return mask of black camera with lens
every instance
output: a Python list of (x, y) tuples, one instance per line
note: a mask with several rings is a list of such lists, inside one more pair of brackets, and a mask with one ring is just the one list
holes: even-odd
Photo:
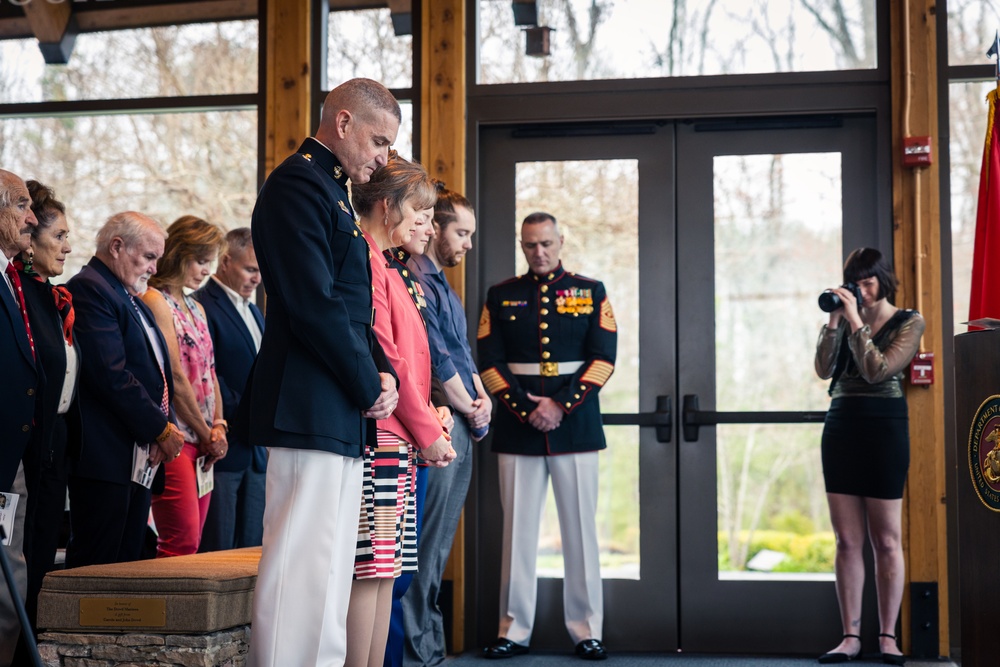
[[(821, 310), (828, 313), (835, 311), (843, 307), (842, 299), (832, 290), (826, 290), (818, 296), (818, 304)], [(860, 309), (862, 301), (862, 295), (859, 287), (856, 283), (850, 282), (842, 285), (841, 287), (851, 292), (854, 296)]]

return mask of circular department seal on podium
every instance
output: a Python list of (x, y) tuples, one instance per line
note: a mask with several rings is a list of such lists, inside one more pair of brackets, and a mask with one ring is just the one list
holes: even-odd
[(971, 424), (968, 448), (968, 455), (972, 484), (981, 502), (992, 511), (1000, 512), (1000, 395), (994, 395), (987, 398), (980, 406), (976, 412)]

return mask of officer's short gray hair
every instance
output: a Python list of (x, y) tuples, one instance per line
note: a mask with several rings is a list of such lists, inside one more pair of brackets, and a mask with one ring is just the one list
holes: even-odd
[(362, 78), (356, 78), (347, 81), (334, 88), (327, 96), (324, 102), (321, 118), (321, 124), (332, 122), (340, 110), (345, 109), (354, 115), (366, 120), (372, 117), (376, 111), (384, 111), (393, 115), (399, 123), (403, 121), (399, 104), (388, 89), (380, 83), (370, 79)]
[(551, 221), (554, 225), (558, 227), (558, 222), (554, 216), (545, 212), (533, 212), (524, 218), (522, 225), (538, 224)]
[(110, 253), (112, 243), (115, 238), (121, 238), (126, 248), (133, 248), (149, 235), (151, 231), (159, 232), (165, 240), (167, 232), (153, 219), (143, 214), (133, 211), (124, 211), (111, 216), (97, 233), (96, 240), (97, 253)]

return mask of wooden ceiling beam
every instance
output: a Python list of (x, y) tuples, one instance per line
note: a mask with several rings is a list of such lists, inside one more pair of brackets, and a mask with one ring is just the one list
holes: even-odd
[[(173, 3), (158, 5), (112, 7), (74, 12), (80, 33), (214, 21), (255, 19), (259, 8), (257, 0), (204, 0), (200, 2)], [(28, 17), (0, 18), (0, 39), (22, 39), (36, 36)], [(32, 6), (65, 7), (69, 12), (69, 3), (32, 2), (24, 6), (25, 11)]]
[[(258, 0), (203, 0), (199, 2), (167, 3), (156, 5), (109, 7), (86, 9), (81, 4), (74, 13), (80, 33), (200, 22), (233, 20), (244, 20), (258, 18)], [(59, 41), (55, 40), (41, 40), (29, 17), (14, 16), (0, 19), (0, 40), (39, 37), (40, 41)], [(397, 0), (329, 0), (330, 11), (370, 9), (405, 4)], [(27, 12), (36, 13), (62, 11), (69, 17), (71, 3), (30, 2), (22, 7)]]
[(23, 5), (25, 16), (34, 36), (42, 43), (51, 43), (61, 41), (66, 32), (67, 25), (71, 15), (71, 4), (66, 2), (59, 3), (45, 2), (30, 2)]

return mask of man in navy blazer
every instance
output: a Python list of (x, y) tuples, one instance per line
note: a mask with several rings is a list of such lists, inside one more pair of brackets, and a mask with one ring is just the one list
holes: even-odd
[(184, 439), (170, 419), (169, 401), (173, 390), (167, 347), (151, 312), (137, 296), (144, 292), (164, 249), (165, 232), (155, 220), (134, 211), (114, 214), (98, 232), (96, 256), (66, 285), (72, 294), (76, 317), (73, 334), (81, 349), (79, 398), (83, 419), (79, 445), (80, 457), (70, 471), (69, 483), (71, 536), (67, 551), (67, 567), (135, 560), (141, 556), (151, 497), (149, 488), (132, 481), (133, 459), (137, 446), (150, 444), (148, 460), (153, 464), (178, 456)]
[[(221, 391), (224, 417), (234, 419), (242, 393), (260, 346), (264, 329), (264, 319), (256, 305), (249, 300), (260, 283), (260, 272), (252, 242), (251, 229), (244, 227), (232, 230), (226, 235), (227, 251), (220, 257), (216, 273), (195, 295), (205, 310), (215, 353), (215, 369)], [(203, 529), (199, 551), (203, 552), (262, 545), (267, 455), (264, 446), (252, 447), (234, 434), (230, 435), (228, 455), (214, 464), (214, 490)]]
[(8, 271), (12, 259), (30, 246), (30, 231), (37, 221), (30, 207), (30, 196), (24, 181), (11, 172), (0, 170), (0, 272), (3, 276), (4, 285), (0, 290), (0, 351), (4, 378), (0, 385), (0, 492), (10, 491), (32, 429), (36, 388), (38, 383), (33, 350), (19, 302), (18, 289)]
[[(27, 574), (23, 551), (23, 536), (26, 502), (26, 487), (21, 459), (34, 427), (33, 419), (37, 388), (42, 378), (36, 368), (33, 344), (25, 313), (20, 281), (9, 260), (29, 247), (31, 228), (39, 223), (32, 212), (29, 192), (23, 180), (9, 171), (0, 170), (0, 277), (4, 283), (0, 288), (0, 366), (3, 370), (3, 378), (0, 382), (0, 493), (15, 493), (20, 496), (16, 508), (11, 543), (4, 548), (10, 561), (18, 590), (22, 600), (27, 590)], [(8, 587), (0, 584), (0, 665), (10, 664), (20, 631), (20, 626)]]
[(368, 245), (356, 224), (347, 193), (347, 180), (365, 184), (375, 170), (385, 165), (402, 116), (397, 102), (383, 85), (367, 79), (353, 79), (335, 88), (326, 98), (318, 131), (271, 173), (258, 195), (252, 219), (253, 241), (267, 294), (266, 328), (259, 354), (240, 404), (236, 436), (269, 448), (263, 547), (255, 592), (249, 666), (343, 665), (346, 657), (346, 619), (353, 573), (361, 498), (363, 444), (375, 444), (375, 420), (389, 417), (397, 402), (396, 380), (373, 334), (372, 288)]

